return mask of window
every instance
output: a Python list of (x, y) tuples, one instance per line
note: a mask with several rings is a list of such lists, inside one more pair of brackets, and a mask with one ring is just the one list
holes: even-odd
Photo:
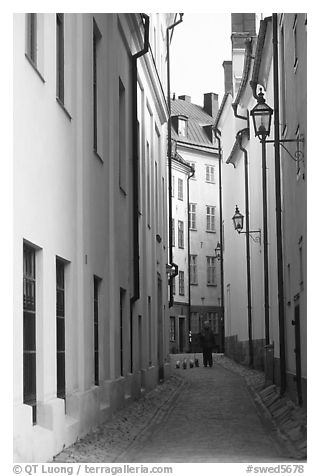
[(216, 285), (216, 272), (214, 258), (213, 256), (208, 256), (207, 259), (207, 285)]
[(178, 223), (178, 247), (183, 249), (184, 247), (184, 222), (179, 220)]
[(294, 67), (296, 70), (296, 68), (298, 64), (298, 49), (297, 30), (297, 15), (296, 13), (294, 17), (293, 28), (293, 37), (294, 45), (293, 43), (294, 59)]
[(64, 104), (64, 13), (57, 13), (56, 16), (56, 95), (59, 100)]
[(35, 249), (25, 244), (23, 247), (23, 402), (28, 405), (32, 405), (32, 413), (33, 423), (35, 424), (37, 420), (36, 382), (36, 279), (35, 256)]
[(183, 180), (180, 178), (178, 178), (178, 198), (179, 200), (183, 200)]
[(198, 334), (200, 331), (199, 321), (199, 317), (198, 312), (191, 312), (191, 333), (194, 334)]
[(172, 219), (171, 226), (172, 224), (172, 246), (175, 246), (175, 219)]
[(198, 285), (197, 274), (197, 256), (195, 255), (190, 255), (190, 284), (196, 285), (197, 283)]
[(178, 118), (178, 132), (179, 136), (181, 136), (185, 137), (187, 134), (187, 123), (186, 119)]
[(37, 14), (35, 13), (28, 13), (27, 16), (27, 38), (26, 53), (28, 57), (36, 67), (37, 63)]
[(57, 375), (57, 398), (61, 398), (65, 399), (66, 395), (65, 372), (65, 265), (63, 261), (57, 258), (56, 261), (56, 343)]
[(206, 231), (209, 232), (215, 232), (215, 207), (213, 206), (206, 206)]
[(179, 271), (179, 295), (185, 296), (184, 295), (185, 291), (184, 278), (184, 273), (183, 271)]
[(94, 150), (101, 159), (102, 157), (102, 114), (101, 87), (102, 51), (102, 37), (98, 27), (94, 19), (93, 22), (93, 146)]
[(94, 276), (94, 333), (94, 379), (95, 385), (99, 386), (99, 293), (100, 279), (96, 276)]
[(208, 312), (207, 320), (209, 321), (210, 325), (211, 328), (214, 334), (218, 334), (219, 330), (219, 316), (217, 312)]
[(190, 229), (195, 230), (196, 230), (196, 204), (192, 203), (190, 203), (189, 206), (189, 221)]
[(213, 183), (214, 183), (214, 166), (207, 165), (206, 168), (206, 182)]
[(124, 374), (124, 352), (123, 325), (124, 317), (125, 297), (126, 291), (122, 288), (120, 288), (120, 349), (119, 347), (120, 353), (120, 375), (123, 376)]
[(174, 342), (176, 339), (176, 335), (175, 320), (175, 316), (170, 316), (170, 342)]

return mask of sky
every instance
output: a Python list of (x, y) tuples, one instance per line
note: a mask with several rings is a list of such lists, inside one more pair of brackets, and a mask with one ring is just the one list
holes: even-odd
[(171, 95), (176, 92), (176, 97), (185, 94), (191, 96), (191, 101), (196, 104), (203, 105), (203, 94), (210, 92), (219, 94), (219, 104), (221, 103), (224, 93), (224, 73), (222, 65), (223, 61), (231, 59), (231, 13), (185, 13), (183, 17), (183, 22), (175, 27), (172, 39), (170, 53), (171, 81)]

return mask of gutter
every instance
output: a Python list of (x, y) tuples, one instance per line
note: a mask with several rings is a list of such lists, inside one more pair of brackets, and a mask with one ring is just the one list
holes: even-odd
[(173, 293), (173, 281), (174, 277), (178, 275), (178, 267), (173, 261), (172, 236), (172, 160), (171, 127), (171, 102), (170, 79), (170, 30), (172, 30), (171, 35), (171, 39), (172, 37), (174, 27), (181, 23), (183, 20), (183, 13), (180, 13), (180, 19), (168, 27), (166, 31), (167, 61), (167, 98), (169, 114), (168, 123), (168, 142), (167, 146), (168, 166), (168, 176), (169, 182), (168, 186), (169, 202), (169, 267), (174, 268), (174, 273), (170, 275), (169, 280), (170, 294), (169, 303), (169, 307), (172, 307), (174, 302)]
[(138, 146), (139, 142), (138, 132), (137, 109), (137, 60), (148, 52), (149, 42), (149, 16), (145, 14), (140, 15), (144, 25), (144, 45), (143, 49), (132, 56), (132, 95), (133, 99), (132, 106), (132, 139), (133, 155), (132, 166), (133, 178), (132, 176), (133, 192), (132, 202), (133, 210), (133, 257), (134, 279), (134, 285), (133, 294), (130, 300), (132, 306), (140, 297), (140, 282), (139, 259), (139, 178), (138, 174), (139, 168), (139, 150)]
[(266, 35), (268, 24), (272, 19), (272, 17), (266, 17), (265, 19), (260, 21), (260, 26), (255, 53), (255, 59), (253, 67), (252, 78), (250, 84), (254, 98), (258, 100), (258, 96), (256, 92), (258, 81), (260, 66), (261, 65), (262, 53), (264, 47)]
[(250, 250), (249, 233), (250, 229), (249, 216), (249, 194), (248, 171), (248, 154), (247, 150), (243, 147), (242, 142), (244, 134), (249, 138), (249, 128), (245, 128), (237, 132), (236, 138), (240, 149), (244, 154), (245, 176), (245, 206), (246, 228), (246, 259), (247, 281), (247, 305), (248, 327), (249, 353), (249, 366), (253, 368), (254, 358), (253, 346), (252, 337), (252, 306), (251, 283), (251, 277), (250, 254)]
[(188, 224), (188, 326), (189, 346), (190, 346), (189, 350), (191, 353), (191, 343), (190, 339), (191, 333), (191, 293), (190, 272), (190, 211), (189, 213), (190, 205), (189, 196), (190, 178), (194, 177), (195, 171), (192, 166), (188, 166), (191, 170), (191, 174), (188, 174), (187, 181), (187, 202)]
[(245, 45), (246, 49), (242, 80), (239, 88), (237, 94), (235, 101), (231, 104), (234, 112), (234, 116), (237, 118), (242, 119), (247, 121), (249, 128), (249, 115), (247, 110), (247, 116), (242, 116), (237, 113), (237, 110), (239, 105), (240, 99), (244, 91), (248, 81), (251, 64), (252, 58), (253, 60), (252, 53), (252, 45), (253, 37), (246, 39)]

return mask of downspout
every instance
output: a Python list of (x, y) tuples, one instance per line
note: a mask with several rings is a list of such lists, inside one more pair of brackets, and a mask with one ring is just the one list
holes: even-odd
[(195, 172), (195, 171), (190, 165), (191, 171), (190, 175), (189, 173), (187, 179), (187, 202), (188, 224), (188, 232), (187, 236), (188, 240), (188, 326), (189, 346), (189, 350), (191, 353), (191, 343), (190, 338), (191, 334), (191, 297), (190, 268), (190, 211), (189, 192), (189, 188), (190, 184), (189, 180), (194, 176)]
[(132, 136), (133, 158), (132, 162), (133, 168), (132, 170), (133, 174), (132, 182), (133, 186), (133, 196), (132, 200), (133, 210), (133, 257), (134, 279), (134, 286), (133, 295), (130, 300), (131, 305), (140, 298), (140, 284), (139, 261), (139, 174), (139, 137), (137, 113), (137, 60), (148, 52), (149, 44), (149, 16), (145, 14), (141, 14), (141, 17), (144, 21), (144, 46), (142, 50), (132, 56)]
[(221, 139), (221, 132), (216, 125), (213, 129), (214, 135), (218, 142), (219, 169), (219, 213), (220, 243), (221, 247), (220, 266), (220, 282), (221, 292), (220, 290), (221, 298), (221, 323), (220, 330), (219, 334), (221, 335), (221, 352), (224, 353), (225, 347), (225, 333), (224, 310), (224, 269), (223, 246), (223, 225), (222, 202), (222, 162)]
[(169, 302), (169, 307), (173, 307), (173, 281), (174, 277), (178, 274), (178, 267), (173, 261), (172, 233), (172, 162), (171, 129), (171, 102), (170, 79), (170, 39), (169, 35), (170, 31), (176, 26), (182, 22), (183, 13), (180, 13), (180, 19), (168, 27), (167, 26), (166, 35), (167, 57), (167, 104), (169, 112), (168, 125), (168, 144), (167, 148), (168, 164), (168, 176), (169, 182), (168, 186), (169, 200), (169, 256), (169, 264), (175, 268), (174, 274), (171, 274), (169, 280), (170, 293)]
[(239, 146), (240, 150), (244, 153), (245, 177), (245, 206), (246, 228), (246, 258), (247, 280), (247, 303), (248, 325), (249, 353), (249, 366), (253, 368), (254, 358), (253, 346), (252, 337), (252, 307), (251, 284), (251, 277), (250, 254), (250, 250), (249, 233), (250, 229), (249, 214), (249, 195), (248, 172), (248, 153), (246, 149), (242, 146), (242, 140), (243, 134), (247, 134), (249, 137), (249, 128), (247, 128), (242, 130), (238, 131), (236, 136)]
[(276, 205), (276, 225), (277, 247), (277, 262), (278, 284), (278, 302), (279, 324), (279, 336), (280, 358), (280, 389), (281, 395), (286, 391), (286, 373), (285, 350), (285, 313), (284, 300), (283, 265), (282, 230), (281, 201), (281, 180), (280, 157), (279, 126), (279, 82), (278, 59), (278, 38), (277, 17), (277, 13), (272, 13), (273, 31), (273, 68), (274, 90), (274, 142), (275, 164), (275, 183)]

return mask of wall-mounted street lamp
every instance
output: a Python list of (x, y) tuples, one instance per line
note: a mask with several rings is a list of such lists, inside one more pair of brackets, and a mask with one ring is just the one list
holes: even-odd
[[(244, 217), (240, 212), (238, 206), (236, 206), (234, 215), (232, 218), (235, 230), (240, 234), (241, 233), (247, 234), (247, 232), (252, 239), (252, 240), (257, 243), (261, 243), (261, 229), (257, 230), (243, 231)], [(258, 236), (254, 236), (251, 234), (258, 234)]]
[(218, 242), (216, 247), (215, 250), (215, 258), (219, 260), (221, 259), (221, 247), (220, 242)]

